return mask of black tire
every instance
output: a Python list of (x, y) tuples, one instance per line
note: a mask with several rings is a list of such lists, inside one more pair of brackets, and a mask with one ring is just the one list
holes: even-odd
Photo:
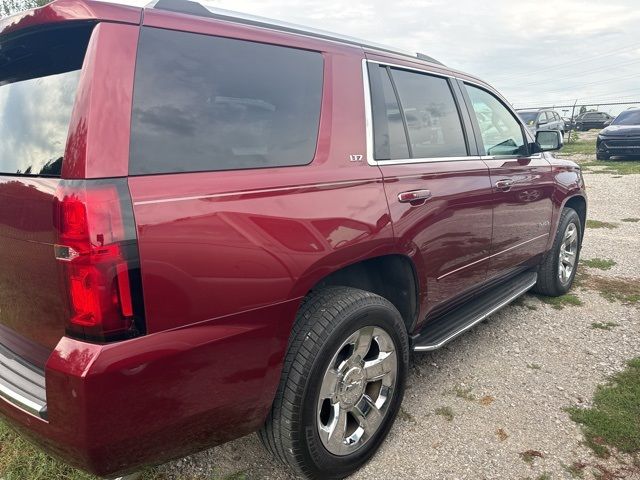
[[(389, 432), (401, 404), (404, 393), (409, 360), (409, 341), (405, 325), (398, 310), (384, 298), (368, 292), (348, 287), (325, 287), (310, 294), (304, 301), (298, 313), (285, 358), (280, 383), (267, 421), (260, 431), (259, 436), (266, 449), (282, 462), (304, 477), (314, 479), (339, 479), (347, 476), (359, 468), (371, 458)], [(325, 373), (343, 343), (355, 332), (367, 326), (375, 326), (383, 329), (393, 341), (397, 359), (397, 370), (394, 390), (382, 421), (373, 435), (353, 453), (345, 456), (334, 455), (324, 446), (320, 437), (318, 424), (320, 388)]]
[(600, 161), (605, 161), (610, 160), (610, 155), (602, 153), (596, 153), (596, 159)]
[[(568, 208), (564, 208), (561, 214), (552, 249), (548, 253), (539, 267), (537, 282), (533, 289), (536, 293), (548, 296), (561, 296), (568, 292), (572, 285), (578, 268), (581, 246), (583, 229), (580, 218), (575, 210)], [(562, 281), (560, 275), (560, 252), (564, 239), (565, 234), (571, 224), (575, 225), (577, 233), (577, 244), (574, 267), (570, 275), (566, 281)]]

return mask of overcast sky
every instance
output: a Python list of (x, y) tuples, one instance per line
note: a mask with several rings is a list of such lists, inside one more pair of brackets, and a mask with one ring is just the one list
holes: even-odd
[[(640, 100), (640, 0), (347, 0), (260, 0), (215, 0), (210, 5), (307, 25), (431, 55), (447, 65), (476, 75), (495, 86), (517, 107), (580, 103)], [(617, 114), (624, 106), (600, 108)], [(146, 0), (131, 0), (143, 5)]]

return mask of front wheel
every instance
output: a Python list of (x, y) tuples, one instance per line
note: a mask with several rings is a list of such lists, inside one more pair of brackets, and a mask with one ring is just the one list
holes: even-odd
[(596, 153), (596, 159), (600, 161), (606, 161), (610, 159), (610, 155), (602, 153)]
[(341, 479), (354, 472), (373, 456), (391, 428), (403, 398), (409, 359), (409, 345), (407, 332), (400, 314), (394, 306), (383, 298), (368, 292), (348, 287), (327, 287), (311, 294), (305, 301), (298, 314), (285, 360), (281, 380), (270, 415), (260, 433), (260, 437), (267, 450), (302, 476), (315, 479)]
[(560, 218), (553, 246), (540, 266), (538, 273), (538, 280), (534, 288), (537, 293), (549, 296), (561, 296), (569, 290), (574, 280), (578, 266), (582, 237), (582, 224), (576, 211), (570, 208), (564, 208)]

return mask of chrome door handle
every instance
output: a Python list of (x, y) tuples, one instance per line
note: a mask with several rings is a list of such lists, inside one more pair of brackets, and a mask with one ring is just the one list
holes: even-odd
[(428, 199), (432, 196), (431, 191), (429, 190), (411, 190), (413, 191), (402, 192), (398, 194), (398, 198), (399, 202), (404, 203), (410, 203), (415, 205), (424, 203)]
[(504, 179), (502, 180), (498, 180), (495, 184), (496, 189), (506, 192), (510, 190), (514, 182), (513, 180), (508, 179)]

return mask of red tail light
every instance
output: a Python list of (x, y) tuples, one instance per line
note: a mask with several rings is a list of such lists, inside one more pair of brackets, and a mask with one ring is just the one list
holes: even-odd
[(57, 192), (55, 221), (58, 232), (58, 243), (55, 247), (55, 255), (62, 265), (68, 290), (70, 316), (67, 328), (69, 334), (89, 340), (106, 341), (127, 338), (144, 333), (144, 323), (137, 243), (132, 207), (125, 179), (116, 179), (105, 181), (63, 181)]

